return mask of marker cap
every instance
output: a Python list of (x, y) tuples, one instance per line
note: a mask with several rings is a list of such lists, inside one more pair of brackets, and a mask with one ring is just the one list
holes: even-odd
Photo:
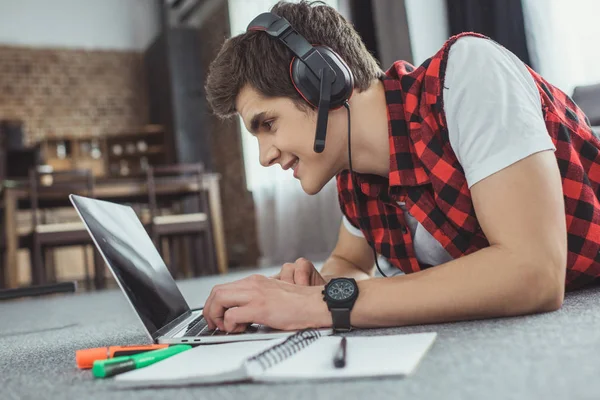
[(94, 348), (78, 350), (76, 352), (76, 360), (77, 366), (81, 369), (88, 369), (93, 367), (93, 362), (96, 360), (102, 360), (107, 359), (108, 351), (107, 347), (101, 347), (99, 348)]

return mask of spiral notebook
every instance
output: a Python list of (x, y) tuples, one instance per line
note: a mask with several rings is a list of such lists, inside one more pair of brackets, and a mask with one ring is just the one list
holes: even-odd
[(199, 346), (148, 367), (119, 375), (115, 378), (120, 384), (146, 387), (151, 386), (176, 386), (190, 384), (208, 384), (249, 381), (266, 382), (276, 382), (290, 380), (345, 379), (364, 377), (389, 376), (402, 376), (410, 374), (416, 367), (436, 338), (436, 333), (427, 333), (381, 336), (359, 337), (347, 337), (347, 352), (346, 367), (336, 369), (333, 364), (333, 358), (340, 345), (341, 336), (322, 336), (317, 330), (303, 330), (285, 339), (275, 339), (266, 341), (242, 342)]

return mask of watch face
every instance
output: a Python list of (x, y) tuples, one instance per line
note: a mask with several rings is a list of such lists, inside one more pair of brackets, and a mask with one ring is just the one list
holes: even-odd
[(329, 297), (335, 300), (345, 300), (349, 298), (353, 295), (355, 291), (355, 287), (351, 281), (343, 280), (338, 281), (334, 281), (331, 285), (328, 286), (327, 293)]

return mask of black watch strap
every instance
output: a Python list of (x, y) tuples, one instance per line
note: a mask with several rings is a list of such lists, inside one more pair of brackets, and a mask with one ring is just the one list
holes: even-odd
[(330, 311), (332, 316), (333, 328), (336, 331), (343, 331), (343, 332), (351, 330), (350, 317), (350, 309), (346, 308), (331, 308)]

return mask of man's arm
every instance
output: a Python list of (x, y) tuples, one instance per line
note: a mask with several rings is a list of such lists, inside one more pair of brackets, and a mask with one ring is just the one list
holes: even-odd
[[(389, 278), (375, 278), (358, 281), (359, 295), (351, 314), (351, 324), (357, 327), (396, 326), (495, 317), (511, 316), (556, 310), (563, 304), (567, 249), (566, 219), (560, 174), (553, 152), (547, 151), (534, 154), (478, 182), (471, 189), (473, 201), (479, 222), (491, 246), (469, 255), (417, 273)], [(330, 327), (333, 321), (321, 294), (322, 286), (294, 285), (278, 280), (256, 275), (237, 282), (215, 286), (205, 306), (204, 312), (210, 327), (216, 327), (229, 331), (241, 331), (251, 322), (288, 330), (312, 327)], [(341, 272), (335, 268), (328, 266), (326, 273)]]
[[(489, 247), (439, 266), (410, 275), (359, 282), (359, 297), (352, 312), (351, 321), (354, 326), (363, 327), (419, 324), (481, 318), (509, 316), (556, 310), (561, 306), (564, 296), (565, 275), (567, 255), (566, 224), (561, 179), (554, 154), (550, 150), (532, 155), (472, 186), (472, 197), (479, 222), (489, 242)], [(324, 313), (321, 322), (332, 320)]]
[(331, 255), (326, 261), (321, 269), (321, 274), (326, 281), (336, 277), (346, 277), (353, 278), (357, 280), (364, 280), (372, 277), (374, 272), (374, 262), (373, 251), (364, 238), (350, 234), (342, 222), (340, 229), (337, 243)]

